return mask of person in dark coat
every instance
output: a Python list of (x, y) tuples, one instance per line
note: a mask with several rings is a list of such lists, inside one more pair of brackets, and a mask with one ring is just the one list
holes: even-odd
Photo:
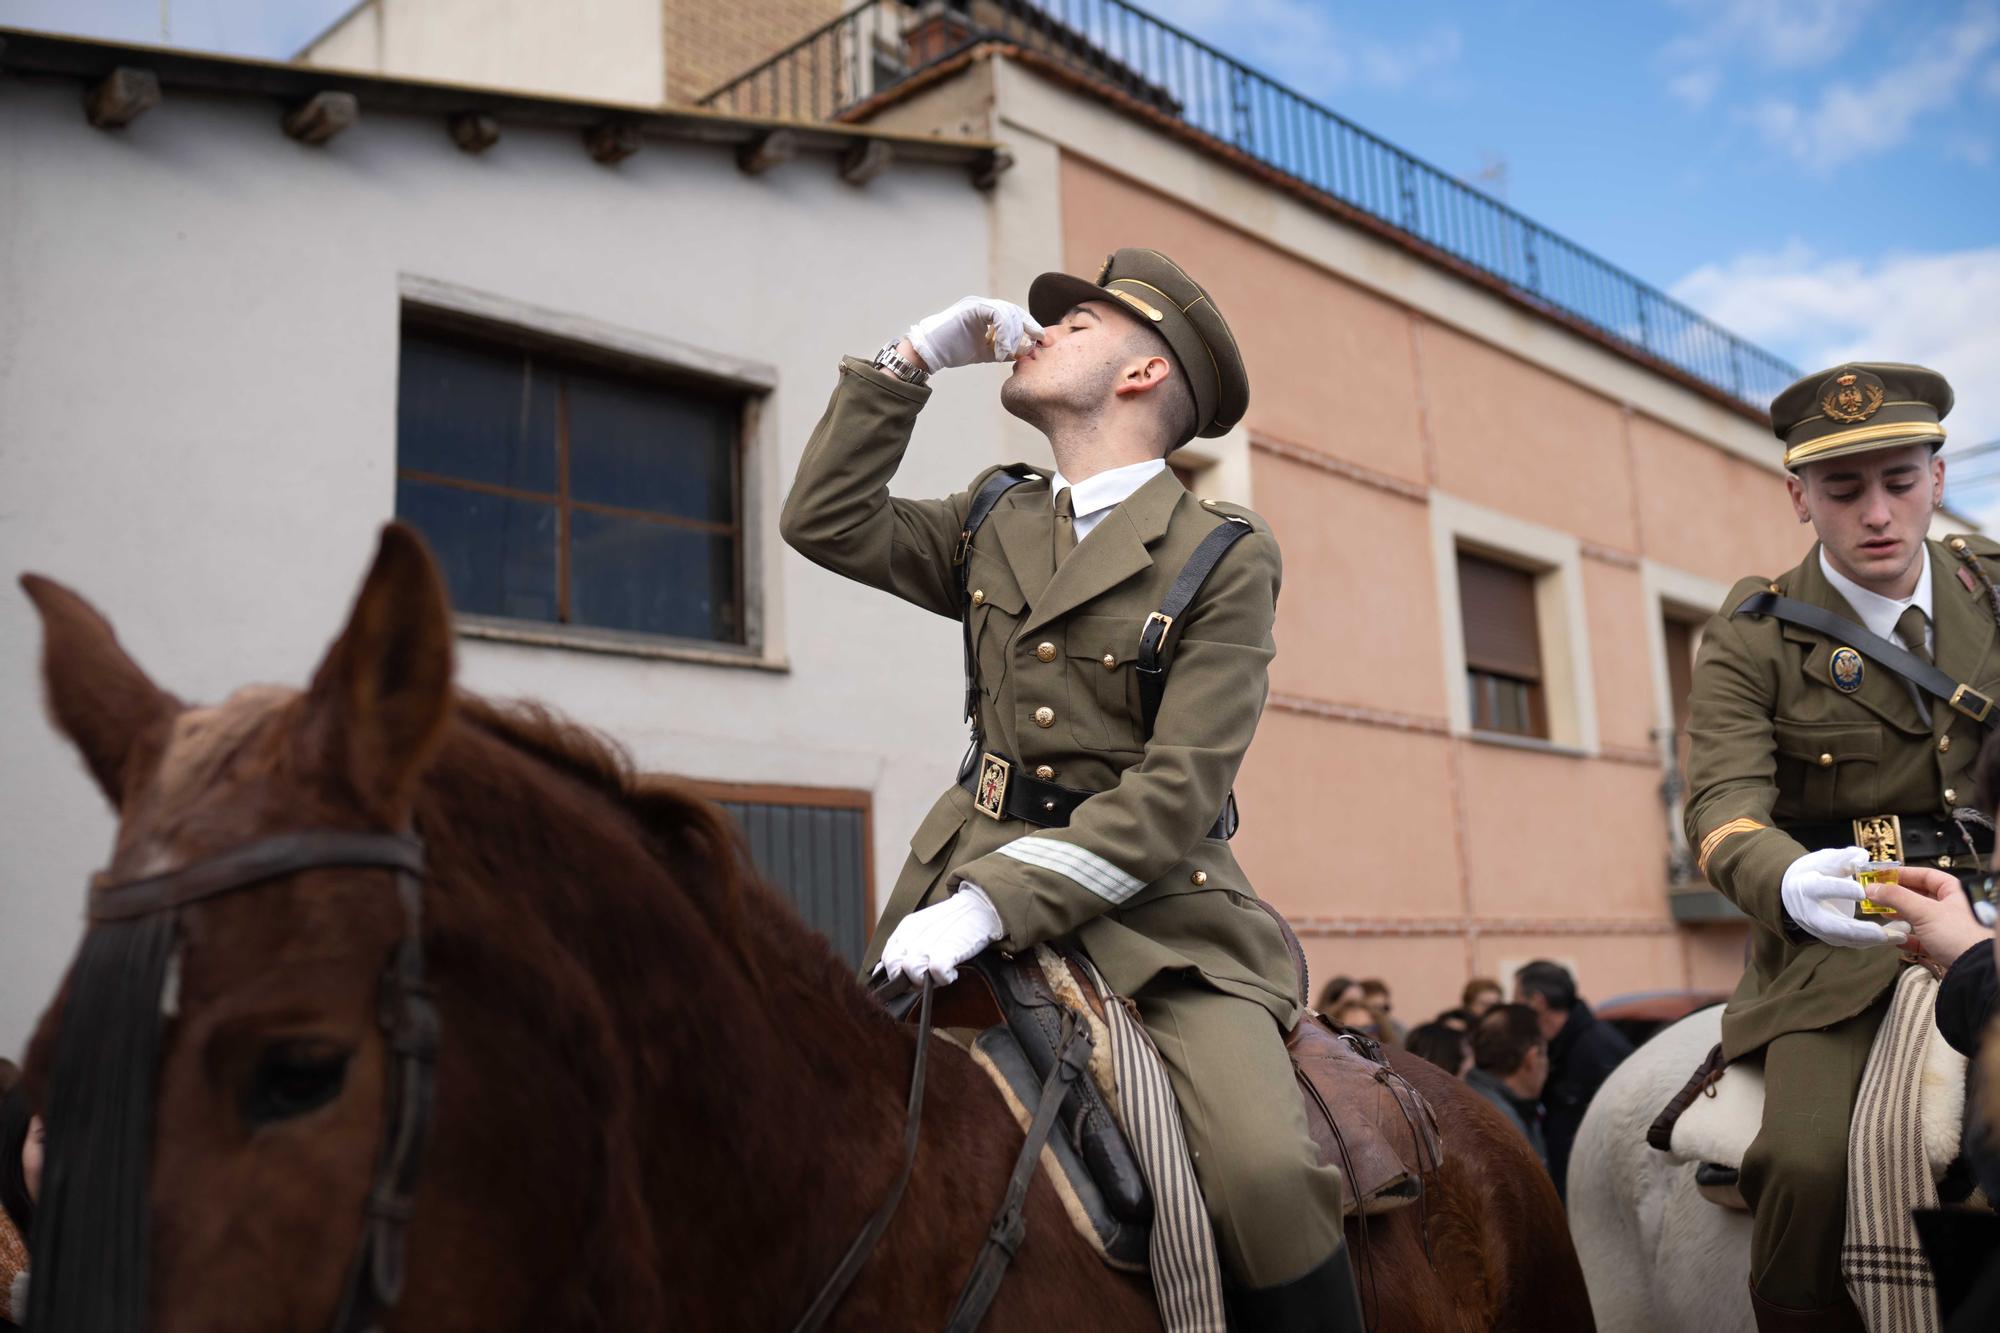
[(1566, 1200), (1566, 1172), (1572, 1144), (1591, 1099), (1612, 1070), (1633, 1051), (1629, 1041), (1613, 1027), (1596, 1019), (1590, 1008), (1578, 995), (1575, 980), (1568, 969), (1552, 961), (1538, 960), (1527, 964), (1515, 975), (1515, 1001), (1534, 1010), (1548, 1044), (1549, 1074), (1541, 1096), (1550, 1170), (1559, 1194)]
[[(1875, 901), (1894, 910), (1911, 928), (1904, 950), (1926, 957), (1946, 970), (1935, 1001), (1937, 1031), (1951, 1046), (1972, 1060), (1972, 1096), (1968, 1098), (1962, 1151), (1987, 1198), (2000, 1198), (2000, 1070), (1992, 1066), (2000, 1050), (1994, 1022), (2000, 1015), (2000, 979), (1996, 979), (1994, 933), (1977, 921), (1957, 878), (1941, 871), (1905, 866), (1901, 884), (1870, 886)], [(2000, 1329), (2000, 1219), (1991, 1214), (1939, 1209), (1916, 1212), (1918, 1229), (1938, 1281), (1938, 1300), (1948, 1333)], [(2000, 749), (1990, 761), (1983, 755), (1980, 767), (2000, 769)]]
[(1547, 1045), (1533, 1011), (1522, 1005), (1494, 1005), (1475, 1025), (1471, 1037), (1474, 1066), (1464, 1075), (1467, 1085), (1491, 1102), (1523, 1136), (1546, 1168), (1549, 1162), (1539, 1099), (1549, 1072)]

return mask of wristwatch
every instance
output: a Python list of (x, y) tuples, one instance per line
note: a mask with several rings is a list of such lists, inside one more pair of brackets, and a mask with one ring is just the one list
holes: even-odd
[(902, 359), (896, 352), (900, 339), (894, 339), (883, 346), (874, 359), (873, 365), (888, 372), (909, 383), (922, 386), (927, 383), (931, 373)]

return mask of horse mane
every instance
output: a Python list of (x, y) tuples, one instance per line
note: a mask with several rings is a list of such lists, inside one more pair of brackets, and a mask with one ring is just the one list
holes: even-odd
[[(804, 924), (789, 901), (756, 871), (745, 837), (723, 810), (670, 775), (640, 771), (626, 747), (602, 733), (534, 700), (494, 700), (461, 692), (457, 700), (457, 718), (473, 731), (609, 801), (630, 817), (655, 856), (676, 880), (700, 879), (702, 890), (684, 894), (745, 971), (752, 986), (781, 1006), (809, 1004), (823, 1011), (838, 1008), (872, 1023), (885, 1017), (854, 982), (851, 968), (835, 955), (823, 936)], [(447, 765), (453, 757), (449, 743), (438, 760)]]
[(589, 789), (630, 813), (655, 846), (655, 856), (669, 864), (694, 864), (710, 877), (712, 892), (688, 895), (720, 937), (742, 953), (746, 932), (742, 923), (742, 901), (758, 882), (745, 841), (723, 811), (666, 776), (641, 774), (624, 746), (600, 732), (565, 717), (544, 704), (531, 700), (497, 701), (461, 693), (457, 715), (472, 728), (534, 762)]

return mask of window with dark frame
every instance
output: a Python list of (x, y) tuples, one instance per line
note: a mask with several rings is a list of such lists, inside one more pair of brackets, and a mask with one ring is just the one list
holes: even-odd
[(1466, 664), (1470, 723), (1474, 730), (1547, 739), (1548, 730), (1534, 573), (1462, 551), (1456, 556)]
[(736, 644), (745, 642), (742, 507), (742, 435), (747, 403), (741, 391), (709, 388), (564, 351), (414, 321), (403, 326), (399, 375), (396, 514), (423, 532), (444, 572), (456, 612), (617, 632)]

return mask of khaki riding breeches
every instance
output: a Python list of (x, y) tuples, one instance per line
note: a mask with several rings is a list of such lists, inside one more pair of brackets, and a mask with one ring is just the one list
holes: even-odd
[(1847, 1205), (1849, 1133), (1853, 1109), (1875, 1034), (1886, 1011), (1886, 1002), (1826, 1029), (1783, 1034), (1764, 1047), (1765, 1108), (1761, 1130), (1744, 1155), (1738, 1185), (1753, 1214), (1751, 1285), (1766, 1302), (1796, 1310), (1817, 1310), (1847, 1300), (1840, 1264)]
[(1254, 1002), (1217, 992), (1200, 983), (1161, 978), (1132, 999), (1167, 1068), (1225, 1272), (1242, 1287), (1271, 1288), (1304, 1276), (1332, 1257), (1342, 1240), (1343, 1186), (1338, 1168), (1318, 1164), (1283, 1035), (1269, 1011)]

